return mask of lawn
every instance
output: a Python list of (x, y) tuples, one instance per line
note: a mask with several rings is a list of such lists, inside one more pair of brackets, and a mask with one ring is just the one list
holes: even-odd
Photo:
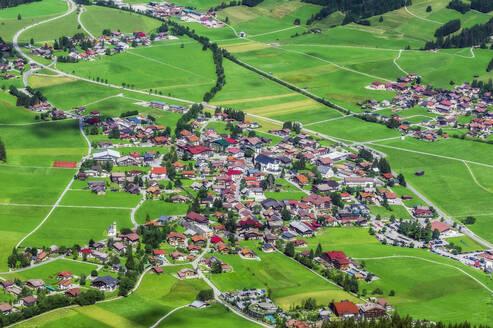
[(462, 252), (464, 253), (484, 250), (486, 248), (481, 244), (480, 244), (471, 238), (465, 235), (462, 235), (464, 236), (446, 238), (446, 242), (453, 243), (458, 246), (462, 247)]
[[(385, 297), (397, 310), (402, 315), (409, 314), (416, 318), (425, 318), (435, 321), (466, 321), (476, 323), (491, 323), (491, 319), (485, 314), (492, 310), (489, 294), (483, 287), (455, 268), (461, 269), (472, 275), (490, 287), (493, 283), (486, 274), (467, 267), (457, 262), (431, 253), (425, 250), (386, 246), (379, 243), (376, 238), (368, 234), (368, 230), (360, 228), (330, 228), (321, 232), (314, 238), (306, 239), (310, 248), (315, 249), (318, 243), (321, 243), (323, 251), (338, 250), (344, 251), (350, 257), (357, 258), (360, 263), (364, 261), (367, 269), (374, 273), (380, 279), (369, 284), (361, 282), (360, 290), (367, 289), (368, 294), (378, 287), (382, 289)], [(425, 261), (430, 260), (451, 265), (453, 267), (440, 265)], [(396, 295), (392, 298), (388, 296), (390, 290), (394, 290)], [(392, 256), (405, 256), (399, 259)]]
[(178, 215), (182, 215), (186, 214), (190, 204), (182, 203), (170, 203), (158, 200), (146, 200), (142, 205), (137, 211), (135, 217), (137, 222), (141, 224), (145, 223), (146, 216), (149, 215), (152, 220), (156, 219), (163, 215), (171, 216)]
[[(457, 217), (462, 216), (493, 212), (493, 204), (491, 201), (491, 192), (482, 189), (473, 179), (465, 164), (460, 161), (447, 159), (410, 152), (379, 146), (374, 146), (375, 149), (385, 152), (388, 156), (390, 164), (394, 171), (402, 173), (406, 177), (406, 181), (421, 192), (421, 193), (449, 215)], [(476, 144), (470, 142), (471, 146), (468, 151), (461, 153), (457, 150), (458, 156), (465, 157), (469, 157), (474, 156)], [(493, 232), (489, 229), (485, 229), (477, 233), (484, 238), (491, 239)], [(415, 170), (424, 170), (425, 176), (415, 176)], [(477, 179), (482, 179), (482, 176), (488, 176), (486, 172), (481, 172), (481, 174), (477, 174)], [(491, 168), (484, 167), (484, 171), (490, 172)], [(483, 161), (488, 161), (488, 157), (484, 156)], [(479, 217), (477, 221), (482, 221)]]
[[(15, 7), (2, 9), (0, 12), (0, 28), (2, 32), (0, 36), (7, 42), (11, 41), (15, 33), (22, 28), (43, 20), (56, 16), (68, 9), (66, 3), (59, 0), (43, 0), (45, 1), (34, 2), (27, 4), (23, 4)], [(19, 13), (21, 16), (21, 20), (16, 19)]]
[(77, 15), (76, 11), (66, 16), (34, 27), (21, 34), (19, 37), (19, 43), (29, 42), (32, 37), (35, 42), (41, 45), (47, 42), (53, 42), (53, 40), (57, 39), (63, 36), (72, 36), (77, 33), (85, 33), (82, 29), (78, 27)]
[(311, 130), (330, 136), (344, 140), (361, 142), (394, 137), (401, 135), (397, 130), (390, 129), (383, 125), (375, 123), (370, 123), (354, 117), (346, 117), (346, 118), (320, 123), (315, 124), (308, 127)]
[(147, 91), (151, 89), (160, 92), (164, 95), (183, 98), (190, 100), (201, 101), (203, 96), (215, 83), (216, 76), (211, 51), (204, 51), (199, 43), (186, 44), (182, 49), (178, 44), (165, 47), (143, 47), (129, 50), (125, 53), (111, 56), (102, 56), (100, 60), (74, 63), (58, 63), (57, 68), (85, 78), (94, 79), (98, 77), (105, 80), (114, 85), (128, 84), (134, 89)]
[(272, 298), (275, 303), (285, 309), (289, 309), (291, 305), (299, 305), (303, 299), (310, 297), (314, 297), (319, 304), (327, 304), (333, 299), (337, 300), (346, 299), (354, 299), (353, 297), (337, 287), (325, 281), (291, 259), (279, 253), (264, 253), (256, 248), (257, 242), (252, 242), (245, 243), (260, 256), (261, 261), (247, 260), (242, 259), (237, 255), (216, 255), (221, 259), (232, 266), (233, 272), (216, 275), (211, 275), (210, 278), (219, 289), (223, 291), (246, 288), (260, 288), (272, 290)]
[(299, 191), (291, 191), (287, 192), (265, 192), (265, 197), (270, 198), (277, 200), (298, 200), (298, 201), (307, 196), (307, 194), (303, 192)]
[(178, 310), (162, 321), (158, 327), (174, 328), (193, 327), (213, 328), (218, 326), (227, 327), (259, 327), (258, 325), (244, 319), (228, 310), (220, 304), (216, 303), (209, 307), (202, 309), (186, 308)]
[(54, 245), (70, 247), (75, 244), (83, 245), (88, 243), (90, 239), (97, 241), (107, 238), (106, 232), (108, 227), (116, 221), (118, 230), (124, 227), (131, 228), (130, 215), (130, 210), (119, 209), (87, 208), (58, 207), (40, 228), (23, 242), (23, 246), (47, 246)]
[(389, 218), (393, 216), (397, 219), (411, 219), (413, 218), (406, 209), (406, 208), (400, 205), (390, 205), (391, 211), (388, 211), (385, 207), (379, 206), (370, 206), (370, 211), (375, 215), (380, 215), (382, 219), (383, 218)]
[(56, 284), (57, 280), (57, 275), (59, 272), (64, 270), (72, 272), (74, 275), (79, 276), (83, 273), (89, 276), (92, 270), (98, 269), (96, 264), (77, 262), (72, 260), (58, 259), (60, 260), (53, 261), (34, 268), (19, 272), (6, 274), (1, 277), (12, 280), (17, 279), (24, 281), (31, 279), (43, 279), (47, 285)]
[(146, 16), (138, 14), (120, 10), (98, 6), (86, 6), (85, 10), (81, 16), (81, 22), (94, 36), (99, 37), (104, 29), (108, 29), (114, 31), (118, 30), (123, 33), (131, 33), (137, 31), (141, 31), (148, 34), (155, 31), (161, 24), (158, 20), (150, 18)]
[(0, 135), (6, 146), (7, 152), (7, 164), (14, 165), (30, 165), (51, 167), (54, 161), (79, 161), (86, 151), (87, 145), (85, 141), (82, 137), (79, 130), (78, 121), (74, 120), (62, 120), (43, 124), (39, 124), (20, 126), (0, 126)]
[(160, 275), (146, 274), (140, 286), (135, 293), (125, 298), (89, 306), (58, 310), (51, 314), (46, 316), (37, 317), (17, 326), (20, 327), (37, 327), (41, 326), (55, 328), (68, 327), (85, 327), (92, 326), (125, 328), (129, 327), (150, 327), (168, 312), (177, 307), (191, 303), (196, 297), (199, 291), (208, 287), (203, 281), (198, 279), (178, 280), (171, 275), (180, 269), (180, 267), (164, 268), (164, 273)]
[(142, 198), (142, 195), (134, 195), (129, 193), (123, 192), (113, 192), (108, 190), (105, 195), (98, 195), (94, 193), (89, 190), (69, 190), (65, 195), (62, 200), (60, 204), (63, 205), (90, 206), (113, 207), (131, 208), (135, 207)]

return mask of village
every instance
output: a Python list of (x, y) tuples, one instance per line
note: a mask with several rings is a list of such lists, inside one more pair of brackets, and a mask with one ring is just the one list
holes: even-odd
[[(379, 102), (375, 100), (368, 100), (367, 104), (362, 104), (362, 108), (366, 110), (364, 113), (376, 120), (387, 122), (392, 119), (397, 121), (397, 127), (403, 134), (427, 141), (435, 141), (441, 137), (448, 138), (447, 134), (439, 132), (439, 129), (454, 129), (458, 131), (465, 128), (467, 136), (485, 139), (492, 133), (493, 121), (493, 112), (488, 112), (488, 106), (493, 105), (493, 99), (490, 92), (480, 93), (480, 88), (467, 82), (456, 86), (451, 90), (439, 88), (435, 89), (430, 85), (424, 86), (420, 84), (421, 78), (415, 74), (409, 74), (408, 76), (402, 77), (395, 82), (386, 82), (374, 81), (367, 89), (396, 92), (396, 94), (392, 99)], [(401, 117), (406, 115), (406, 111), (416, 107), (423, 108), (423, 113), (412, 117), (418, 116), (424, 118), (418, 123), (412, 123)], [(390, 116), (379, 115), (378, 110), (389, 109), (395, 113)]]
[[(143, 199), (188, 206), (187, 215), (169, 215), (165, 211), (158, 217), (147, 217), (145, 224), (129, 227), (118, 227), (116, 222), (105, 231), (106, 239), (79, 246), (55, 245), (45, 249), (25, 249), (17, 258), (26, 266), (35, 266), (59, 256), (99, 265), (90, 277), (78, 277), (69, 272), (56, 273), (57, 281), (49, 284), (41, 280), (6, 282), (5, 293), (13, 295), (16, 301), (0, 304), (6, 314), (36, 302), (35, 293), (21, 293), (24, 287), (49, 293), (62, 293), (73, 298), (88, 290), (98, 290), (103, 293), (125, 295), (129, 288), (123, 291), (120, 282), (133, 266), (127, 263), (136, 256), (141, 271), (146, 270), (161, 275), (165, 266), (190, 265), (176, 273), (176, 279), (199, 279), (208, 275), (233, 273), (236, 267), (220, 259), (221, 255), (234, 255), (245, 261), (262, 261), (262, 253), (280, 252), (329, 279), (357, 297), (361, 301), (335, 300), (330, 304), (307, 305), (284, 311), (270, 299), (264, 290), (244, 290), (222, 293), (220, 298), (246, 315), (271, 324), (284, 320), (287, 327), (309, 327), (321, 320), (386, 317), (393, 311), (391, 303), (375, 294), (365, 294), (377, 277), (360, 263), (347, 256), (344, 249), (309, 249), (308, 243), (320, 233), (335, 227), (361, 227), (387, 247), (422, 248), (486, 272), (493, 272), (493, 254), (491, 250), (463, 253), (446, 238), (461, 236), (461, 227), (448, 224), (429, 206), (406, 206), (405, 202), (414, 196), (396, 194), (393, 187), (406, 185), (403, 175), (395, 176), (384, 157), (362, 146), (357, 150), (339, 144), (323, 145), (312, 136), (298, 131), (296, 124), (288, 122), (284, 128), (263, 133), (257, 132), (258, 123), (245, 120), (241, 112), (218, 108), (212, 113), (197, 105), (185, 107), (152, 101), (145, 106), (186, 115), (193, 118), (190, 125), (173, 133), (170, 127), (155, 124), (152, 117), (135, 111), (116, 117), (102, 116), (99, 111), (86, 112), (84, 107), (72, 109), (69, 114), (82, 120), (85, 133), (101, 135), (105, 140), (97, 143), (92, 154), (82, 162), (76, 177), (91, 192), (102, 197), (109, 193), (127, 193), (139, 196)], [(374, 214), (375, 209), (386, 209), (400, 205), (412, 219)], [(77, 163), (57, 161), (54, 167), (77, 167)], [(208, 126), (213, 123), (226, 125), (226, 134)], [(208, 306), (207, 302), (194, 302), (197, 308)], [(151, 239), (149, 232), (162, 231)]]

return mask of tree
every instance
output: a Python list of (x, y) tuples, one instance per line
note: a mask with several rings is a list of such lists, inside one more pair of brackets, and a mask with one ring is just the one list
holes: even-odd
[(300, 25), (300, 19), (298, 18), (297, 17), (294, 21), (294, 25)]
[(0, 161), (5, 162), (7, 161), (7, 155), (5, 145), (1, 139), (0, 140)]
[(315, 253), (315, 256), (318, 257), (321, 255), (322, 251), (322, 247), (320, 243), (317, 246)]
[(209, 289), (205, 290), (201, 290), (198, 294), (196, 298), (197, 300), (204, 301), (210, 300), (214, 298), (214, 292), (212, 289)]
[(295, 255), (295, 246), (293, 242), (288, 242), (284, 251), (284, 252), (287, 256), (292, 257)]
[(130, 246), (129, 245), (127, 252), (127, 260), (125, 264), (125, 267), (129, 270), (134, 270), (135, 268), (135, 262), (133, 256), (132, 250)]
[(391, 290), (389, 294), (389, 296), (395, 296), (395, 291), (393, 290)]
[(464, 219), (464, 223), (467, 225), (471, 225), (474, 224), (476, 220), (475, 218), (471, 216), (467, 216), (465, 220)]
[(379, 21), (380, 23), (383, 22), (384, 18), (383, 20), (383, 16), (380, 16)]
[(82, 273), (80, 276), (80, 285), (85, 285), (86, 283), (86, 277), (85, 273)]
[(400, 185), (406, 187), (407, 185), (407, 183), (406, 182), (403, 174), (399, 174), (397, 178), (399, 182)]
[(34, 45), (34, 40), (32, 37), (30, 40), (30, 44), (33, 45)]
[(20, 12), (17, 17), (18, 20), (21, 20), (22, 18)]
[(119, 290), (118, 295), (121, 296), (127, 296), (129, 291), (133, 288), (135, 284), (135, 280), (130, 278), (131, 277), (123, 277), (120, 281), (119, 286)]
[(216, 274), (222, 273), (222, 268), (221, 263), (220, 263), (217, 261), (215, 261), (212, 265), (211, 269), (211, 273)]
[(493, 69), (493, 58), (492, 58), (489, 63), (487, 67), (486, 71), (489, 72)]
[(432, 233), (432, 239), (436, 240), (439, 239), (440, 235), (440, 233), (438, 229), (434, 229)]
[(431, 12), (432, 11), (432, 7), (430, 4), (428, 7), (427, 5), (426, 12)]

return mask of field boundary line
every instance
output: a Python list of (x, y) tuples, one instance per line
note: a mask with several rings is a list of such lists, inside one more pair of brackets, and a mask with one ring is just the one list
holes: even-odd
[(400, 50), (399, 51), (398, 55), (393, 61), (394, 63), (397, 68), (402, 72), (407, 75), (408, 75), (410, 74), (403, 69), (402, 68), (397, 62), (401, 56), (401, 55), (403, 51), (402, 49)]
[(154, 328), (158, 326), (162, 321), (175, 312), (184, 308), (188, 307), (190, 305), (188, 304), (181, 306), (174, 309), (169, 312), (162, 317), (149, 328)]
[(352, 259), (359, 260), (383, 260), (393, 258), (410, 258), (420, 260), (431, 263), (446, 266), (455, 269), (461, 272), (475, 281), (485, 289), (491, 293), (493, 293), (493, 290), (491, 289), (482, 282), (470, 274), (466, 272), (460, 268), (450, 264), (436, 261), (428, 259), (415, 256), (399, 255), (394, 255), (392, 256), (381, 257), (359, 258), (354, 258)]
[[(63, 191), (53, 206), (43, 220), (31, 231), (26, 235), (16, 244), (15, 248), (17, 249), (22, 243), (25, 240), (40, 228), (47, 220), (51, 215), (56, 208), (60, 203), (63, 198), (70, 188), (72, 184), (74, 181), (74, 177), (72, 177), (68, 184)], [(85, 134), (82, 127), (82, 119), (80, 119), (79, 122), (79, 129), (82, 135), (88, 144), (88, 152), (86, 158), (90, 155), (92, 148), (91, 144), (89, 140)]]
[(155, 62), (162, 65), (166, 66), (194, 75), (198, 77), (204, 78), (208, 80), (210, 79), (207, 77), (185, 69), (168, 63), (149, 57), (139, 54), (129, 51), (127, 51), (127, 53), (135, 56), (143, 58), (147, 60)]
[(419, 16), (413, 13), (408, 10), (407, 6), (404, 6), (406, 12), (410, 15), (422, 20), (437, 24), (443, 25), (444, 23), (432, 20), (422, 17)]
[(67, 121), (76, 120), (71, 118), (69, 119), (60, 120), (44, 121), (35, 122), (23, 123), (0, 123), (0, 126), (25, 126), (41, 124), (53, 123), (57, 123), (63, 121)]
[(464, 164), (468, 170), (473, 180), (476, 184), (477, 185), (482, 189), (489, 193), (491, 193), (493, 192), (489, 189), (481, 185), (476, 178), (472, 170), (466, 161), (463, 161)]
[(424, 155), (442, 158), (445, 159), (458, 161), (462, 162), (466, 162), (477, 165), (486, 167), (493, 168), (493, 165), (474, 161), (461, 159), (448, 156), (441, 155), (430, 153), (424, 152), (408, 149), (397, 147), (386, 145), (380, 144), (376, 144), (372, 143), (375, 141), (368, 141), (370, 142), (366, 142), (366, 144), (371, 144), (371, 145), (394, 149), (402, 151), (410, 152), (419, 154)]
[(85, 13), (85, 8), (84, 6), (80, 6), (80, 10), (77, 18), (78, 20), (78, 22), (81, 27), (91, 38), (95, 39), (94, 35), (87, 29), (81, 21), (81, 16), (84, 11)]

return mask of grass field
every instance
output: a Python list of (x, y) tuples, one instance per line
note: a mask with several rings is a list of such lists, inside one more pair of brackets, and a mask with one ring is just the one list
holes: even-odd
[(75, 244), (83, 245), (88, 243), (90, 239), (97, 241), (107, 238), (106, 232), (108, 227), (116, 221), (118, 229), (125, 227), (130, 228), (133, 226), (130, 221), (130, 210), (107, 208), (84, 208), (58, 207), (43, 225), (33, 234), (24, 241), (22, 245), (38, 246), (63, 245), (70, 247)]
[(85, 263), (68, 260), (60, 259), (28, 270), (19, 272), (6, 274), (1, 277), (12, 280), (17, 279), (24, 281), (31, 279), (43, 279), (47, 285), (56, 284), (57, 280), (57, 275), (60, 271), (64, 271), (64, 270), (72, 272), (74, 275), (79, 276), (83, 273), (89, 276), (92, 270), (97, 269), (97, 265), (89, 263)]
[(469, 252), (480, 251), (485, 249), (485, 247), (477, 242), (471, 238), (467, 236), (463, 235), (464, 236), (446, 238), (446, 241), (450, 243), (452, 242), (456, 245), (462, 247), (462, 252), (464, 253)]
[(213, 304), (212, 306), (204, 309), (184, 308), (172, 314), (160, 323), (159, 327), (201, 327), (205, 328), (221, 326), (228, 327), (259, 327), (259, 326), (249, 321), (247, 321), (228, 310), (220, 304)]
[[(2, 9), (0, 12), (0, 27), (1, 31), (0, 36), (6, 41), (11, 41), (15, 33), (22, 28), (43, 20), (53, 17), (63, 12), (68, 8), (65, 2), (60, 0), (44, 0), (44, 1), (29, 3), (10, 8)], [(21, 16), (21, 20), (16, 19), (19, 13)]]
[(397, 205), (390, 205), (391, 211), (386, 210), (384, 207), (378, 206), (370, 206), (370, 211), (375, 215), (379, 215), (383, 218), (389, 218), (393, 216), (397, 219), (411, 219), (413, 218), (409, 213), (403, 206)]
[(77, 33), (85, 33), (83, 29), (78, 27), (77, 14), (76, 12), (71, 13), (71, 14), (56, 20), (40, 25), (34, 27), (21, 34), (19, 38), (19, 42), (29, 42), (32, 37), (37, 44), (43, 44), (46, 42), (50, 42), (63, 36), (72, 36)]
[(177, 307), (191, 303), (201, 289), (206, 289), (207, 285), (200, 279), (178, 280), (171, 275), (182, 268), (180, 267), (173, 268), (165, 268), (163, 275), (146, 274), (140, 286), (135, 293), (125, 298), (89, 306), (58, 310), (52, 314), (35, 318), (17, 326), (18, 327), (39, 327), (39, 326), (56, 328), (63, 327), (86, 327), (90, 326), (109, 327), (147, 327), (151, 326), (167, 313)]
[(84, 11), (81, 16), (81, 22), (94, 36), (99, 37), (104, 29), (107, 29), (115, 31), (117, 30), (123, 33), (131, 33), (136, 31), (140, 31), (149, 34), (157, 29), (161, 25), (159, 21), (145, 16), (126, 11), (116, 10), (111, 8), (107, 8), (99, 6), (86, 6)]
[(132, 208), (136, 206), (141, 199), (141, 195), (134, 195), (124, 192), (113, 192), (109, 191), (104, 195), (98, 195), (93, 193), (89, 190), (72, 190), (67, 192), (62, 200), (61, 205), (91, 206), (113, 207), (117, 207)]
[(299, 305), (303, 299), (310, 297), (314, 297), (319, 304), (327, 304), (333, 299), (339, 300), (344, 299), (355, 299), (350, 295), (306, 270), (307, 269), (283, 255), (278, 253), (263, 253), (254, 246), (258, 243), (252, 242), (248, 242), (244, 245), (248, 245), (262, 260), (260, 261), (243, 260), (238, 255), (219, 255), (217, 256), (232, 266), (234, 272), (217, 275), (211, 275), (210, 278), (221, 291), (246, 288), (263, 288), (272, 290), (272, 298), (276, 304), (288, 310), (291, 305)]
[(125, 53), (111, 56), (102, 56), (100, 60), (75, 63), (61, 63), (57, 65), (58, 69), (80, 76), (91, 79), (98, 78), (108, 80), (110, 84), (120, 85), (124, 83), (133, 85), (132, 88), (140, 90), (157, 90), (164, 94), (191, 100), (201, 101), (204, 93), (216, 83), (211, 51), (202, 51), (202, 46), (197, 43), (191, 43), (181, 48), (179, 44), (167, 46), (161, 46), (131, 49)]
[[(489, 293), (476, 282), (454, 268), (460, 268), (480, 280), (491, 288), (493, 284), (485, 274), (466, 267), (455, 261), (438, 256), (424, 250), (395, 247), (381, 245), (366, 229), (356, 228), (331, 228), (318, 234), (315, 238), (307, 239), (310, 248), (316, 249), (317, 243), (321, 243), (323, 251), (342, 250), (350, 257), (359, 258), (360, 263), (364, 261), (367, 269), (376, 274), (380, 279), (369, 284), (361, 282), (360, 289), (366, 289), (369, 294), (377, 287), (382, 289), (385, 297), (397, 310), (401, 314), (411, 314), (417, 318), (430, 318), (435, 321), (441, 320), (446, 321), (466, 320), (477, 324), (491, 322), (491, 318), (485, 313), (491, 310), (491, 304), (489, 300)], [(425, 261), (428, 260), (455, 266), (453, 267), (445, 266)], [(390, 290), (394, 290), (397, 296), (391, 297), (387, 296)], [(408, 256), (400, 258), (395, 258), (391, 256)]]
[(302, 198), (307, 196), (307, 194), (303, 192), (299, 191), (294, 191), (290, 192), (265, 192), (265, 197), (270, 198), (277, 200), (301, 200)]
[(308, 129), (330, 136), (344, 140), (361, 142), (366, 141), (377, 140), (387, 138), (397, 137), (401, 134), (396, 130), (390, 129), (383, 125), (375, 123), (371, 123), (352, 117), (346, 117), (346, 118), (310, 125)]
[(176, 215), (182, 215), (186, 214), (189, 206), (189, 204), (183, 203), (168, 203), (163, 201), (157, 200), (146, 200), (138, 210), (136, 213), (136, 221), (141, 224), (145, 223), (145, 219), (148, 213), (152, 220), (156, 219), (163, 215), (171, 216)]

